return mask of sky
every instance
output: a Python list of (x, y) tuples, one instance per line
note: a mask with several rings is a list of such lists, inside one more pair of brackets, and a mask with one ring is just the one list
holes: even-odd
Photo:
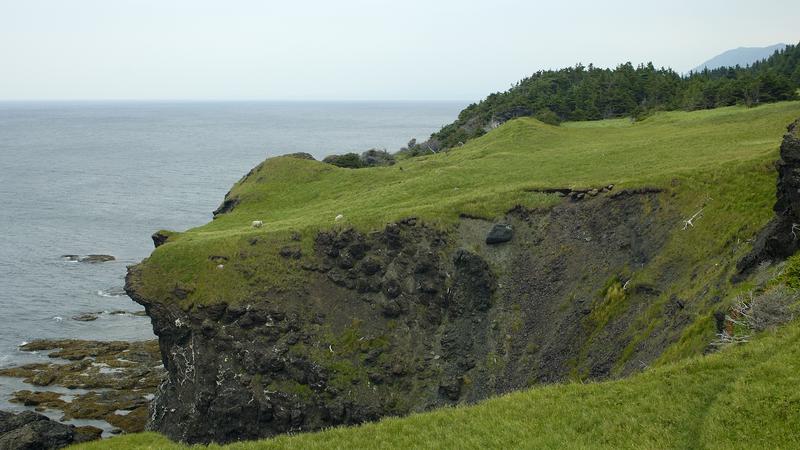
[(648, 61), (683, 72), (730, 48), (800, 42), (800, 11), (795, 0), (712, 0), (630, 1), (552, 0), (548, 2), (500, 0), (375, 0), (261, 0), (0, 0), (0, 100), (445, 100), (474, 101), (510, 87), (512, 83), (536, 71), (585, 63), (605, 67), (628, 61), (635, 64)]

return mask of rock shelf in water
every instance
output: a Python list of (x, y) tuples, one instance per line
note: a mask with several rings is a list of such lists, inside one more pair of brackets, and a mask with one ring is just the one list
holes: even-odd
[[(19, 347), (24, 351), (51, 351), (48, 357), (64, 359), (69, 362), (56, 362), (36, 363), (0, 370), (0, 376), (17, 377), (40, 389), (14, 391), (11, 402), (33, 407), (39, 412), (49, 409), (63, 411), (62, 420), (83, 419), (103, 420), (124, 432), (137, 432), (143, 430), (148, 414), (149, 404), (164, 376), (157, 341), (133, 342), (107, 342), (71, 340), (37, 340)], [(41, 389), (55, 386), (84, 391), (71, 395)]]

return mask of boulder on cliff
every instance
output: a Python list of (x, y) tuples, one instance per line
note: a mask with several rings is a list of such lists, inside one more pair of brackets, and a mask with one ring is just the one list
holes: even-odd
[(513, 229), (510, 224), (501, 223), (494, 225), (488, 234), (486, 238), (486, 244), (492, 245), (507, 242), (511, 240), (513, 236)]

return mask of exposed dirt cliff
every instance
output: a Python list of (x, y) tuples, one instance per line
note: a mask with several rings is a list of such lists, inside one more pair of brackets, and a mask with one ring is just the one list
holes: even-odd
[[(149, 427), (175, 439), (191, 442), (227, 442), (365, 421), (479, 399), (535, 384), (575, 378), (594, 379), (633, 372), (654, 361), (698, 313), (677, 296), (657, 306), (663, 319), (634, 343), (632, 326), (685, 269), (678, 260), (663, 263), (669, 269), (649, 283), (630, 282), (633, 274), (647, 266), (683, 220), (671, 206), (669, 193), (645, 190), (587, 194), (582, 200), (566, 197), (556, 207), (538, 210), (512, 209), (502, 220), (512, 232), (509, 242), (487, 244), (487, 236), (497, 223), (477, 218), (463, 218), (457, 226), (441, 229), (410, 218), (366, 234), (349, 228), (314, 235), (313, 255), (305, 254), (298, 243), (291, 241), (279, 251), (282, 258), (301, 260), (306, 282), (301, 289), (256, 291), (248, 304), (187, 304), (176, 301), (187, 294), (176, 287), (174, 302), (142, 296), (139, 267), (130, 268), (126, 289), (133, 299), (146, 307), (159, 340), (168, 377), (154, 403)], [(698, 296), (714, 297), (708, 288)], [(253, 238), (252, 247), (264, 244)]]

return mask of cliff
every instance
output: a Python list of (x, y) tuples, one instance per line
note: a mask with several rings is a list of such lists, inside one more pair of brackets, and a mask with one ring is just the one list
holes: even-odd
[(760, 234), (754, 245), (753, 251), (740, 261), (738, 266), (740, 271), (745, 274), (752, 272), (758, 264), (782, 260), (795, 253), (800, 245), (800, 178), (800, 119), (789, 125), (780, 147), (780, 159), (776, 164), (778, 175), (776, 192), (777, 200), (774, 207), (775, 216)]
[[(787, 103), (751, 110), (736, 108), (701, 113), (665, 114), (634, 125), (625, 121), (554, 128), (528, 119), (513, 121), (453, 152), (355, 172), (295, 158), (272, 158), (254, 169), (233, 188), (211, 224), (183, 233), (160, 233), (153, 255), (129, 271), (125, 289), (151, 316), (168, 376), (155, 400), (149, 428), (186, 442), (225, 442), (367, 421), (481, 399), (541, 383), (617, 377), (705, 351), (724, 323), (714, 319), (731, 307), (736, 262), (752, 250), (748, 242), (769, 219), (774, 177), (769, 161), (774, 157), (783, 124), (800, 114), (800, 104)], [(263, 220), (264, 228), (251, 228), (253, 220)]]

